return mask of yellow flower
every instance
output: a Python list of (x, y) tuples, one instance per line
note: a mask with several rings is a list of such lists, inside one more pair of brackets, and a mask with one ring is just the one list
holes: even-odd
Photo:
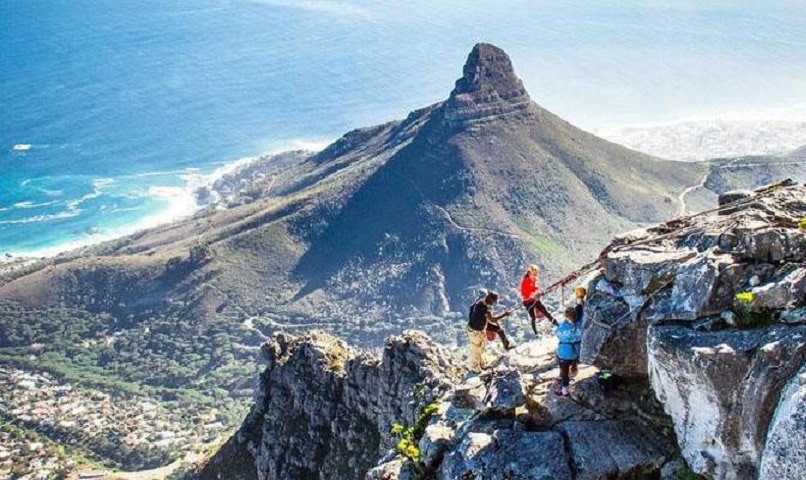
[(806, 216), (804, 216), (799, 222), (799, 228), (802, 229), (806, 230)]
[(392, 425), (390, 430), (391, 434), (396, 435), (402, 432), (404, 428), (403, 425), (399, 424), (400, 423), (396, 423)]
[(735, 295), (735, 299), (740, 302), (745, 303), (750, 303), (754, 300), (754, 296), (753, 292), (747, 291), (743, 292), (740, 292)]

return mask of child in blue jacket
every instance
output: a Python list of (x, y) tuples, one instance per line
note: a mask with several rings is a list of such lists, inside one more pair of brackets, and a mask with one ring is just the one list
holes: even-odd
[(559, 342), (557, 352), (560, 370), (561, 385), (561, 389), (555, 393), (564, 396), (569, 396), (569, 383), (570, 385), (569, 373), (571, 369), (578, 361), (580, 352), (582, 336), (582, 327), (576, 323), (577, 317), (577, 311), (575, 307), (569, 307), (564, 310), (565, 321), (560, 323), (556, 329), (556, 333)]

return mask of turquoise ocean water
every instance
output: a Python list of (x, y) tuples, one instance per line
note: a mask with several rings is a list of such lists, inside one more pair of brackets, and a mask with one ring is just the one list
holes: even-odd
[(73, 246), (109, 238), (185, 215), (195, 209), (190, 192), (235, 161), (289, 148), (320, 145), (353, 128), (403, 118), (411, 110), (445, 99), (459, 75), (468, 51), (480, 40), (505, 48), (534, 99), (571, 122), (594, 131), (615, 125), (737, 114), (751, 116), (800, 115), (806, 108), (806, 3), (797, 1), (673, 1), (496, 1), (156, 0), (7, 0), (0, 3), (0, 253), (45, 255)]

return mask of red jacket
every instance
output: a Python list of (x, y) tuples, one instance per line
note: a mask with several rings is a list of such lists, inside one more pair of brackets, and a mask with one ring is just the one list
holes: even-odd
[(520, 287), (521, 291), (522, 298), (524, 301), (532, 298), (533, 294), (540, 292), (539, 282), (537, 278), (533, 279), (528, 274), (524, 274)]

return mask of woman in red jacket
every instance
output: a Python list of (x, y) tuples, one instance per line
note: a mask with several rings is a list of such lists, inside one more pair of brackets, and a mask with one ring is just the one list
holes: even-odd
[(523, 301), (523, 305), (526, 309), (530, 317), (532, 330), (537, 336), (536, 321), (536, 311), (540, 313), (551, 321), (554, 325), (558, 325), (556, 321), (543, 304), (540, 299), (539, 269), (535, 264), (529, 264), (521, 282), (520, 288)]

